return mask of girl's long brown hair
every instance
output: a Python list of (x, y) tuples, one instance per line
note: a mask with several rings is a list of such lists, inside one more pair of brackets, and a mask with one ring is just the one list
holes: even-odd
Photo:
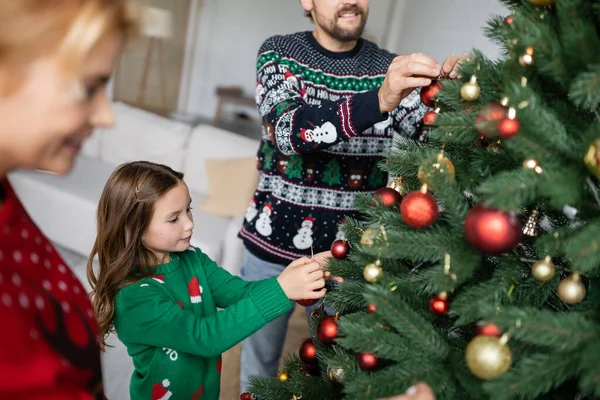
[[(175, 171), (166, 166), (150, 162), (139, 161), (124, 164), (118, 167), (110, 177), (103, 190), (97, 211), (97, 237), (87, 263), (87, 276), (92, 288), (92, 300), (102, 337), (102, 344), (106, 347), (106, 337), (112, 329), (115, 310), (115, 299), (119, 290), (140, 279), (151, 275), (153, 266), (158, 263), (154, 254), (143, 245), (142, 238), (152, 218), (155, 202), (168, 191), (183, 182), (183, 174)], [(99, 266), (97, 271), (94, 270), (94, 256), (98, 256)]]

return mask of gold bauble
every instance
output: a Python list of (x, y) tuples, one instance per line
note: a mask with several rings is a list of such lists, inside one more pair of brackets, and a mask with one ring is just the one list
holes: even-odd
[(534, 48), (530, 46), (529, 45), (526, 49), (524, 54), (519, 57), (519, 62), (521, 66), (525, 67), (529, 67), (533, 65), (534, 63)]
[(377, 235), (377, 231), (373, 228), (369, 228), (364, 231), (364, 232), (361, 238), (360, 243), (365, 246), (369, 246), (367, 247), (373, 246), (374, 242), (375, 239)]
[(555, 0), (529, 0), (530, 2), (531, 3), (537, 6), (546, 6), (553, 5), (555, 2)]
[(566, 304), (570, 305), (574, 305), (580, 303), (585, 297), (586, 293), (586, 289), (584, 285), (581, 281), (580, 277), (578, 273), (574, 273), (569, 277), (565, 278), (561, 280), (557, 288), (558, 295), (562, 301)]
[(327, 375), (329, 380), (333, 382), (341, 382), (343, 378), (344, 374), (344, 370), (341, 368), (334, 368), (328, 367), (327, 370)]
[(555, 274), (556, 269), (554, 264), (550, 256), (546, 256), (545, 258), (540, 260), (536, 262), (532, 265), (532, 274), (534, 278), (541, 282), (546, 282), (552, 280)]
[(433, 164), (425, 166), (423, 164), (419, 169), (418, 174), (418, 178), (422, 185), (427, 185), (430, 190), (436, 189), (432, 181), (433, 181), (434, 176), (443, 176), (446, 182), (452, 181), (455, 177), (455, 167), (452, 162), (441, 153), (439, 153), (437, 160)]
[(287, 373), (285, 371), (281, 371), (283, 372), (278, 373), (278, 379), (281, 381), (288, 381), (289, 377)]
[(292, 400), (300, 400), (302, 399), (302, 395), (293, 395)]
[(487, 151), (493, 154), (497, 154), (501, 153), (504, 149), (500, 141), (499, 141), (491, 143), (487, 147)]
[(477, 78), (474, 74), (469, 81), (462, 86), (460, 91), (462, 99), (469, 102), (474, 101), (478, 99), (481, 92), (481, 89), (477, 82)]
[(591, 173), (596, 177), (600, 178), (600, 138), (598, 138), (590, 145), (584, 159), (585, 164)]
[(512, 362), (512, 353), (506, 342), (506, 337), (499, 338), (494, 336), (479, 335), (474, 338), (467, 346), (465, 355), (467, 364), (471, 372), (477, 377), (484, 380), (488, 380), (493, 379), (505, 373), (510, 369)]
[(391, 188), (397, 191), (403, 196), (407, 195), (410, 191), (406, 184), (403, 182), (403, 178), (402, 177), (398, 177), (388, 183), (387, 187)]
[(383, 273), (383, 270), (382, 270), (380, 261), (379, 260), (374, 263), (369, 264), (364, 268), (363, 273), (365, 280), (370, 283), (376, 283), (381, 277)]

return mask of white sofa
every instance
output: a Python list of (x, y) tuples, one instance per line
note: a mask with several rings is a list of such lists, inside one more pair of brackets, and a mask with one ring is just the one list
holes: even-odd
[[(34, 220), (52, 241), (69, 250), (87, 257), (91, 251), (96, 231), (96, 208), (104, 185), (115, 167), (121, 163), (136, 160), (145, 160), (163, 163), (185, 174), (185, 180), (190, 189), (193, 203), (197, 205), (207, 194), (207, 176), (205, 162), (207, 158), (215, 159), (248, 157), (256, 154), (260, 142), (208, 125), (190, 126), (120, 103), (114, 103), (117, 124), (114, 128), (98, 130), (91, 139), (87, 141), (73, 171), (66, 176), (34, 171), (18, 171), (10, 175), (10, 180)], [(242, 244), (237, 235), (242, 223), (243, 215), (236, 218), (224, 218), (193, 209), (195, 227), (192, 245), (199, 247), (221, 266), (237, 276), (240, 272)]]

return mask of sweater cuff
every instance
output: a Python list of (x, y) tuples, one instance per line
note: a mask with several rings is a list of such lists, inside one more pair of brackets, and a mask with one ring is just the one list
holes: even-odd
[(268, 322), (269, 322), (290, 311), (293, 307), (293, 303), (288, 299), (276, 278), (274, 277), (258, 282), (249, 295), (259, 311)]
[(377, 123), (385, 120), (389, 117), (389, 113), (381, 113), (380, 108), (378, 95), (379, 89), (375, 89), (367, 92), (359, 93), (350, 97), (345, 101), (340, 104), (338, 112), (341, 122), (343, 134), (348, 138), (357, 136)]

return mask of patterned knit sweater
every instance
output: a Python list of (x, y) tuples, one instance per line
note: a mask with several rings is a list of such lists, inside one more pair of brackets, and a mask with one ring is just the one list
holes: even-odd
[(328, 250), (333, 241), (344, 236), (338, 227), (345, 216), (356, 217), (355, 197), (360, 192), (373, 192), (386, 184), (388, 178), (378, 167), (382, 152), (391, 149), (394, 133), (413, 138), (427, 108), (420, 102), (418, 90), (413, 91), (392, 113), (380, 114), (378, 92), (394, 55), (365, 40), (359, 40), (354, 49), (346, 52), (331, 52), (320, 46), (310, 31), (295, 34), (271, 37), (264, 42), (258, 53), (256, 100), (263, 123), (262, 141), (258, 154), (259, 184), (247, 211), (240, 235), (248, 249), (261, 259), (283, 264), (302, 255)]

